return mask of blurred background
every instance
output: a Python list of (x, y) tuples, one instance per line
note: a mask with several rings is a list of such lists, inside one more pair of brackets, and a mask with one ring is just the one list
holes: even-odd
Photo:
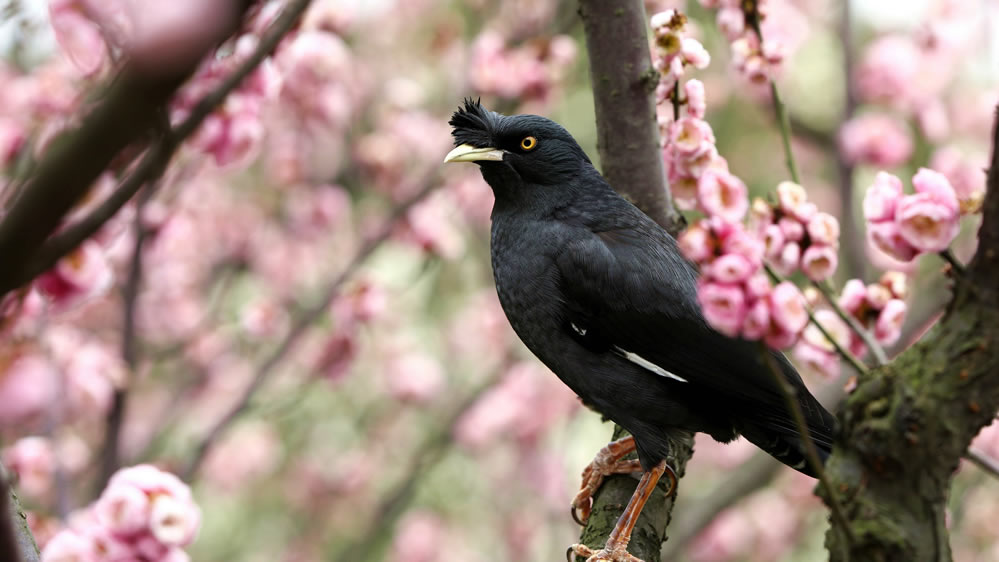
[[(586, 49), (575, 2), (551, 0), (314, 0), (299, 26), (179, 151), (161, 179), (25, 295), (18, 321), (5, 323), (0, 358), (0, 445), (40, 544), (94, 500), (106, 479), (108, 422), (120, 411), (120, 464), (151, 463), (188, 481), (202, 512), (200, 534), (187, 551), (194, 561), (400, 561), (561, 560), (580, 532), (567, 513), (583, 467), (610, 437), (612, 427), (580, 404), (514, 337), (496, 299), (488, 258), (488, 219), (493, 196), (474, 166), (440, 166), (451, 145), (447, 117), (467, 95), (500, 112), (542, 114), (563, 124), (598, 162)], [(999, 80), (999, 4), (991, 0), (852, 1), (846, 25), (843, 3), (826, 0), (768, 0), (764, 32), (780, 41), (785, 59), (773, 71), (792, 117), (793, 145), (810, 199), (842, 220), (844, 235), (838, 279), (878, 280), (878, 268), (905, 268), (867, 251), (861, 226), (860, 199), (880, 168), (907, 177), (930, 163), (954, 182), (981, 186)], [(724, 446), (699, 436), (665, 547), (669, 561), (822, 561), (827, 511), (811, 493), (814, 482), (772, 462), (743, 440)], [(4, 185), (88, 104), (88, 93), (108, 78), (115, 63), (111, 27), (93, 26), (92, 1), (5, 0), (0, 39), (0, 156)], [(673, 7), (689, 14), (688, 32), (706, 46), (712, 64), (691, 74), (704, 82), (718, 150), (757, 196), (786, 178), (780, 139), (768, 102), (769, 90), (732, 69), (729, 43), (716, 25), (716, 10), (694, 2), (646, 1), (648, 15)], [(956, 561), (999, 560), (999, 482), (968, 464), (956, 476), (949, 520)], [(265, 2), (251, 25), (203, 65), (172, 103), (176, 118), (247, 54), (284, 2)], [(941, 313), (948, 294), (937, 259), (929, 257), (910, 269), (909, 316), (900, 347), (913, 341)], [(811, 389), (833, 401), (851, 373), (804, 372)], [(115, 187), (117, 177), (108, 171), (75, 213), (81, 217)], [(999, 457), (999, 428), (985, 429), (976, 446)], [(954, 246), (962, 259), (971, 256), (975, 223)]]

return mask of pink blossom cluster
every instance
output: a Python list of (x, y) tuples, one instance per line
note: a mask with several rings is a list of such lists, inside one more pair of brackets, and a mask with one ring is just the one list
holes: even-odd
[[(860, 279), (851, 279), (845, 284), (837, 301), (838, 306), (858, 321), (861, 326), (870, 331), (878, 345), (888, 346), (898, 342), (907, 310), (905, 299), (908, 292), (906, 275), (899, 272), (886, 272), (878, 282), (866, 285)], [(832, 342), (814, 325), (810, 325), (805, 330), (801, 339), (793, 351), (794, 359), (829, 378), (838, 377), (840, 370), (840, 359)], [(818, 308), (814, 314), (816, 322), (822, 326), (839, 346), (861, 357), (867, 350), (862, 338), (834, 311), (828, 308)]]
[(834, 216), (818, 210), (816, 205), (808, 200), (806, 190), (796, 183), (784, 181), (777, 186), (777, 204), (772, 206), (760, 200), (754, 202), (752, 214), (753, 230), (764, 240), (765, 257), (779, 273), (789, 275), (800, 269), (812, 281), (823, 281), (831, 277), (837, 270), (840, 229), (838, 220)]
[(576, 58), (577, 49), (574, 39), (565, 35), (557, 35), (548, 39), (525, 43), (516, 47), (509, 47), (503, 35), (496, 31), (485, 31), (478, 36), (472, 46), (469, 79), (473, 89), (481, 95), (493, 95), (508, 99), (545, 100)]
[(854, 164), (865, 164), (886, 168), (896, 167), (908, 161), (913, 152), (913, 143), (908, 126), (901, 119), (882, 113), (865, 113), (865, 114), (854, 117), (842, 125), (838, 138), (841, 151), (847, 161)]
[(692, 78), (684, 84), (686, 115), (666, 125), (663, 155), (672, 192), (677, 206), (683, 210), (701, 210), (709, 216), (720, 215), (728, 222), (736, 222), (742, 219), (748, 209), (747, 188), (739, 178), (729, 172), (726, 160), (720, 156), (715, 145), (716, 140), (710, 125), (704, 118), (706, 106), (703, 82)]
[(761, 38), (748, 24), (748, 18), (757, 17), (763, 22), (766, 18), (767, 3), (763, 0), (751, 4), (756, 9), (756, 14), (746, 14), (743, 6), (750, 5), (739, 0), (701, 0), (702, 5), (709, 8), (717, 8), (716, 22), (718, 27), (731, 44), (732, 63), (737, 72), (754, 84), (763, 84), (770, 80), (785, 57), (785, 47), (778, 41), (768, 38)]
[(901, 262), (908, 262), (922, 253), (937, 252), (946, 250), (959, 231), (960, 207), (955, 190), (945, 176), (931, 169), (921, 168), (912, 178), (915, 194), (904, 194), (902, 182), (898, 177), (885, 172), (879, 172), (873, 184), (868, 188), (863, 203), (864, 216), (867, 222), (867, 239), (869, 244)]
[(688, 36), (686, 28), (687, 18), (683, 13), (671, 9), (651, 15), (650, 23), (653, 33), (655, 46), (652, 59), (654, 68), (661, 74), (657, 90), (657, 101), (661, 102), (672, 96), (675, 85), (683, 77), (687, 66), (702, 70), (710, 64), (710, 56), (706, 49), (696, 38)]
[(201, 513), (193, 499), (190, 488), (175, 476), (150, 465), (139, 465), (120, 470), (113, 476), (97, 501), (82, 513), (78, 513), (72, 518), (69, 528), (62, 530), (49, 540), (42, 553), (42, 562), (76, 560), (87, 562), (105, 560), (130, 560), (146, 562), (183, 562), (190, 559), (182, 549), (193, 541), (200, 525)]
[(684, 255), (701, 266), (702, 276), (698, 288), (698, 296), (705, 318), (712, 327), (730, 337), (740, 337), (751, 340), (763, 340), (773, 348), (786, 348), (795, 342), (808, 321), (806, 303), (800, 291), (793, 283), (785, 281), (773, 287), (762, 269), (764, 250), (762, 242), (738, 223), (729, 223), (715, 216), (700, 221), (689, 228), (680, 236), (679, 245)]

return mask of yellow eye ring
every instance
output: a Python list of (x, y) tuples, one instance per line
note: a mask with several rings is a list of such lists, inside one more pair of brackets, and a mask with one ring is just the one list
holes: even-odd
[(537, 146), (538, 142), (536, 138), (532, 136), (527, 136), (521, 140), (520, 144), (520, 148), (526, 151), (533, 150)]

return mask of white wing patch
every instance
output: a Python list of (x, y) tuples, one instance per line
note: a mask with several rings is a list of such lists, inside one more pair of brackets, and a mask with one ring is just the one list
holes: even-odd
[(627, 351), (615, 345), (614, 350), (624, 358), (658, 375), (686, 383), (687, 380), (671, 372), (666, 370), (652, 362), (635, 353)]

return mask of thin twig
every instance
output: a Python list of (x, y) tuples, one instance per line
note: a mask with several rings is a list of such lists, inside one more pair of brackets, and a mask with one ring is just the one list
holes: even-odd
[[(805, 307), (810, 321), (833, 346), (842, 358), (849, 362), (859, 375), (864, 375), (869, 372), (868, 368), (855, 356), (838, 342), (815, 317), (810, 305)], [(768, 264), (764, 262), (764, 267), (771, 279), (778, 283), (785, 281), (784, 277), (779, 274)]]
[(129, 272), (123, 291), (123, 311), (121, 355), (126, 368), (126, 378), (121, 387), (115, 389), (111, 408), (108, 414), (105, 426), (104, 447), (101, 457), (100, 471), (95, 481), (94, 495), (99, 495), (112, 475), (120, 466), (119, 442), (121, 430), (124, 419), (129, 388), (133, 384), (138, 365), (138, 355), (136, 317), (137, 301), (142, 279), (143, 257), (143, 248), (148, 232), (144, 224), (144, 210), (154, 191), (155, 184), (151, 184), (139, 197), (135, 210), (133, 229), (135, 238), (130, 261)]
[(965, 458), (973, 463), (982, 470), (990, 474), (991, 476), (999, 478), (999, 461), (984, 453), (976, 449), (972, 448), (965, 453)]
[(823, 462), (819, 456), (817, 448), (808, 429), (807, 423), (796, 396), (796, 391), (787, 381), (780, 370), (768, 347), (761, 343), (761, 353), (791, 412), (805, 448), (806, 457), (826, 493), (833, 518), (842, 529), (850, 543), (855, 543), (854, 533), (844, 510), (826, 474)]
[[(107, 169), (124, 148), (144, 139), (154, 127), (157, 114), (162, 111), (176, 91), (197, 67), (204, 55), (236, 30), (240, 13), (231, 5), (233, 18), (219, 20), (210, 34), (193, 40), (188, 53), (173, 64), (158, 68), (141, 62), (127, 61), (102, 94), (101, 100), (94, 104), (80, 117), (78, 126), (55, 138), (11, 202), (0, 224), (0, 255), (4, 256), (4, 267), (0, 272), (0, 295), (12, 290), (26, 282), (23, 271), (74, 205), (82, 198), (96, 178)], [(242, 10), (249, 8), (245, 3), (239, 3)]]
[(192, 456), (183, 472), (183, 479), (189, 481), (195, 475), (210, 449), (233, 422), (246, 411), (252, 398), (267, 380), (281, 362), (296, 346), (302, 335), (327, 312), (329, 305), (339, 292), (342, 286), (380, 245), (390, 237), (396, 224), (412, 206), (431, 192), (436, 186), (436, 181), (432, 178), (426, 181), (425, 186), (418, 193), (396, 207), (389, 218), (376, 235), (363, 244), (357, 253), (345, 267), (329, 284), (323, 292), (323, 296), (310, 308), (306, 309), (292, 325), (288, 332), (269, 357), (259, 365), (250, 383), (236, 402), (199, 441)]
[(36, 254), (16, 277), (13, 286), (19, 286), (51, 268), (59, 260), (92, 235), (147, 183), (156, 179), (162, 174), (178, 146), (198, 128), (206, 117), (210, 115), (277, 46), (286, 34), (292, 29), (312, 0), (294, 0), (285, 7), (279, 16), (263, 35), (253, 52), (224, 80), (196, 104), (187, 117), (167, 134), (159, 137), (125, 181), (97, 208), (89, 215), (47, 240), (38, 250)]
[(960, 262), (949, 247), (948, 248), (938, 253), (952, 268), (956, 275), (960, 276), (964, 276), (965, 272), (965, 268), (964, 264)]
[(886, 365), (889, 361), (883, 348), (870, 333), (869, 331), (865, 329), (853, 315), (849, 314), (840, 307), (828, 283), (812, 282), (813, 285), (820, 291), (829, 305), (837, 314), (863, 341), (866, 346), (872, 353), (878, 366)]

